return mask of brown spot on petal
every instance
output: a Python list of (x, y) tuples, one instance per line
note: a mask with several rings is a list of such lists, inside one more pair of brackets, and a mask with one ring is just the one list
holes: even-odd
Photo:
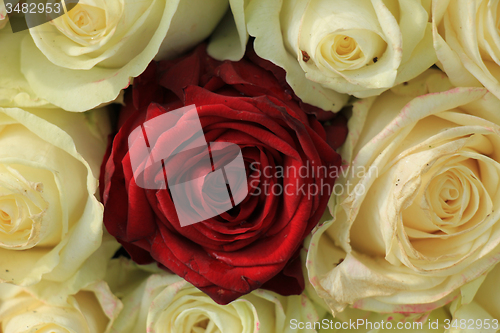
[(375, 63), (378, 61), (378, 57), (374, 57), (373, 60), (374, 64)]
[(304, 62), (308, 62), (310, 58), (310, 57), (306, 51), (301, 51), (303, 56), (303, 60)]

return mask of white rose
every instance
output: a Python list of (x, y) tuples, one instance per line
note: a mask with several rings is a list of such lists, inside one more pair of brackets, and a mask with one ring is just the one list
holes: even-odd
[(43, 281), (62, 283), (75, 274), (81, 266), (101, 244), (103, 231), (102, 219), (103, 209), (101, 204), (94, 195), (97, 189), (97, 177), (106, 145), (106, 136), (109, 131), (108, 116), (106, 110), (96, 110), (85, 113), (69, 113), (59, 109), (29, 109), (30, 112), (17, 108), (0, 108), (0, 281), (26, 286)]
[(479, 0), (474, 1), (462, 0), (433, 0), (433, 23), (434, 45), (439, 61), (439, 65), (447, 74), (454, 85), (459, 86), (484, 86), (497, 97), (500, 98), (500, 35), (498, 27), (500, 23), (499, 3), (495, 1)]
[(5, 283), (0, 284), (0, 332), (5, 333), (22, 333), (35, 332), (39, 333), (60, 332), (81, 332), (104, 333), (109, 332), (114, 319), (117, 315), (121, 308), (121, 303), (110, 291), (105, 282), (97, 282), (90, 285), (73, 295), (64, 298), (64, 303), (55, 305), (33, 296), (29, 289)]
[(137, 269), (135, 264), (123, 259), (113, 261), (108, 272), (108, 280), (112, 291), (121, 298), (124, 304), (124, 308), (115, 322), (111, 332), (130, 333), (152, 332), (161, 333), (208, 332), (234, 332), (243, 333), (266, 332), (287, 333), (298, 332), (317, 332), (313, 330), (295, 328), (291, 320), (294, 319), (298, 322), (314, 322), (318, 320), (316, 312), (312, 304), (305, 295), (284, 297), (269, 291), (257, 290), (234, 301), (227, 305), (219, 305), (206, 295), (177, 275), (163, 273), (151, 274)]
[(346, 172), (340, 175), (337, 183), (345, 191), (332, 200), (330, 208), (335, 220), (324, 223), (313, 235), (308, 254), (308, 268), (311, 281), (319, 294), (336, 314), (347, 306), (371, 311), (416, 313), (430, 311), (454, 300), (465, 284), (481, 276), (500, 260), (500, 154), (500, 101), (483, 88), (451, 88), (449, 81), (440, 71), (430, 70), (407, 85), (398, 86), (376, 98), (365, 99), (355, 103), (349, 126), (349, 135), (343, 148), (342, 155), (350, 165)]
[(301, 1), (297, 0), (254, 0), (249, 3), (245, 10), (247, 22), (248, 33), (255, 37), (254, 48), (258, 55), (284, 68), (287, 73), (287, 80), (297, 94), (303, 101), (328, 110), (336, 111), (343, 105), (344, 97), (335, 92), (348, 93), (360, 98), (376, 95), (398, 84), (414, 78), (435, 63), (436, 57), (432, 45), (432, 33), (430, 19), (430, 5), (428, 1), (338, 0)]
[[(494, 333), (500, 331), (500, 272), (500, 265), (497, 264), (487, 275), (484, 275), (470, 284), (472, 290), (461, 294), (460, 297), (451, 304), (450, 310), (453, 316), (452, 321), (452, 329), (448, 332), (452, 333), (459, 332), (477, 332)], [(464, 325), (467, 329), (463, 329)]]
[[(81, 0), (74, 8), (50, 22), (30, 29), (31, 36), (24, 38), (22, 45), (21, 70), (37, 95), (58, 106), (70, 111), (84, 111), (115, 99), (123, 88), (129, 85), (131, 77), (135, 77), (142, 73), (153, 58), (160, 52), (160, 57), (174, 56), (186, 50), (208, 36), (227, 9), (227, 0), (198, 0), (194, 1), (180, 0)], [(50, 0), (46, 3), (56, 6), (56, 0)], [(28, 23), (32, 19), (27, 15)]]

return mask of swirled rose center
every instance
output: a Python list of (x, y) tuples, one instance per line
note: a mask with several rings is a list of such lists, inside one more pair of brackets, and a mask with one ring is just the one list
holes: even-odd
[(107, 13), (106, 8), (104, 8), (80, 2), (72, 8), (65, 8), (66, 13), (63, 15), (51, 21), (60, 32), (73, 41), (83, 46), (90, 46), (100, 42), (107, 36), (111, 36), (110, 34), (116, 27), (117, 21), (110, 18), (111, 13)]
[(33, 247), (40, 241), (41, 225), (42, 220), (48, 205), (41, 195), (43, 188), (42, 184), (38, 183), (31, 183), (27, 181), (15, 170), (4, 166), (0, 166), (0, 247), (12, 249), (25, 249)]
[(6, 233), (10, 233), (14, 230), (14, 225), (13, 220), (16, 220), (19, 214), (17, 210), (12, 208), (17, 204), (11, 199), (4, 200), (0, 201), (0, 230)]
[(322, 58), (328, 63), (337, 68), (347, 68), (354, 65), (365, 57), (359, 45), (354, 38), (343, 35), (337, 35), (332, 38), (326, 38), (320, 45), (320, 53)]
[(103, 9), (97, 7), (86, 5), (81, 4), (77, 4), (73, 10), (69, 11), (67, 15), (69, 19), (68, 22), (70, 26), (75, 33), (79, 35), (86, 36), (92, 36), (96, 34), (105, 29), (106, 25), (106, 15)]
[(203, 315), (198, 315), (200, 316), (194, 316), (194, 318), (187, 318), (188, 321), (193, 320), (193, 325), (190, 332), (196, 333), (201, 332), (199, 333), (206, 332), (219, 332), (219, 330), (210, 319)]
[(316, 54), (316, 60), (320, 66), (322, 66), (329, 70), (338, 71), (357, 69), (368, 64), (377, 62), (383, 54), (387, 44), (382, 40), (380, 36), (373, 32), (366, 30), (354, 30), (352, 31), (345, 31), (342, 33), (331, 33), (322, 38), (317, 47)]
[(473, 193), (469, 177), (472, 175), (467, 175), (466, 171), (458, 170), (449, 170), (441, 174), (434, 178), (429, 187), (429, 190), (432, 202), (433, 210), (442, 221), (442, 223), (453, 222), (454, 218), (458, 214), (462, 215), (462, 208), (467, 208), (469, 202), (464, 202), (467, 198), (472, 199)]
[[(444, 154), (435, 160), (433, 166), (423, 175), (421, 185), (417, 195), (410, 206), (404, 210), (403, 215), (405, 230), (410, 239), (408, 245), (421, 254), (428, 257), (437, 258), (446, 253), (454, 253), (455, 259), (448, 255), (448, 259), (450, 263), (461, 260), (469, 253), (464, 244), (459, 251), (457, 245), (461, 242), (468, 242), (468, 235), (487, 232), (490, 226), (488, 217), (493, 213), (496, 203), (498, 179), (500, 179), (500, 166), (495, 160), (493, 147), (496, 141), (489, 136), (474, 134), (470, 136), (459, 139), (455, 142), (466, 143), (461, 150), (452, 154)], [(448, 143), (438, 148), (443, 149)]]
[(351, 59), (356, 59), (360, 57), (360, 53), (362, 53), (356, 41), (352, 38), (348, 36), (336, 36), (335, 40), (334, 47), (332, 47), (333, 51), (340, 57)]
[(8, 195), (0, 199), (0, 247), (8, 247), (6, 248), (17, 247), (24, 248), (32, 233), (33, 225), (33, 217), (38, 216), (42, 213), (42, 210), (38, 207), (28, 202), (19, 195)]

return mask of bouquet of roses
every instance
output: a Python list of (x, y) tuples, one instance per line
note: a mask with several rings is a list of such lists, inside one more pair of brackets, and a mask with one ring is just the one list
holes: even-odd
[(93, 0), (0, 0), (0, 332), (176, 333), (337, 332), (500, 332), (500, 11), (499, 0)]

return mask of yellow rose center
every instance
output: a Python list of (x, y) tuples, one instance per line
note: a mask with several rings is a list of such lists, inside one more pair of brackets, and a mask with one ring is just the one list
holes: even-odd
[(110, 20), (110, 13), (106, 13), (106, 8), (102, 8), (92, 4), (86, 4), (81, 1), (72, 8), (65, 8), (66, 14), (63, 15), (51, 21), (58, 30), (73, 41), (83, 46), (91, 46), (99, 43), (111, 33), (116, 27), (117, 20)]
[(342, 68), (342, 69), (351, 67), (364, 58), (364, 54), (355, 39), (349, 36), (341, 35), (337, 35), (332, 38), (334, 39), (325, 40), (325, 42), (320, 45), (320, 53), (321, 57), (336, 68)]
[(444, 172), (439, 174), (430, 182), (428, 192), (428, 197), (434, 211), (438, 218), (437, 226), (443, 228), (448, 227), (457, 227), (466, 223), (470, 220), (477, 210), (478, 203), (476, 199), (481, 186), (478, 182), (477, 177), (472, 170), (464, 166), (459, 166), (448, 169)]
[(0, 199), (0, 246), (4, 245), (8, 247), (26, 242), (30, 235), (32, 228), (33, 222), (28, 216), (30, 208), (34, 208), (31, 210), (37, 210), (36, 207), (29, 207), (29, 205), (24, 202), (23, 198), (19, 198), (19, 195), (8, 195)]
[(85, 11), (79, 11), (78, 14), (73, 16), (73, 20), (78, 27), (83, 30), (85, 30), (86, 27), (88, 31), (88, 28), (91, 24), (91, 20), (87, 12)]
[(334, 44), (331, 50), (336, 53), (338, 57), (343, 57), (349, 59), (356, 59), (360, 58), (360, 53), (362, 53), (357, 43), (352, 37), (346, 36), (338, 35), (340, 36), (336, 36)]
[(103, 9), (96, 7), (78, 3), (72, 10), (68, 12), (68, 22), (73, 31), (77, 34), (83, 36), (87, 36), (92, 37), (101, 31), (106, 28), (106, 14)]
[[(210, 325), (210, 319), (203, 316), (200, 316), (194, 324), (191, 331), (193, 333), (215, 332), (217, 332), (213, 330), (216, 329), (215, 325)], [(209, 330), (206, 329), (209, 328), (209, 325), (214, 327)], [(218, 328), (217, 331), (219, 331)]]
[(26, 249), (35, 246), (39, 240), (38, 236), (40, 233), (40, 222), (44, 215), (47, 204), (41, 195), (42, 185), (27, 182), (16, 170), (4, 166), (0, 166), (0, 247), (11, 249)]

